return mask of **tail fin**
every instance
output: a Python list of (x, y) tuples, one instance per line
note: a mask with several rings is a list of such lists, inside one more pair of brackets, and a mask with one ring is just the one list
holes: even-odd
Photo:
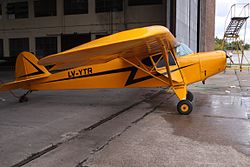
[(44, 66), (38, 64), (38, 59), (31, 53), (27, 52), (23, 52), (19, 54), (16, 61), (16, 79), (17, 81), (22, 80), (30, 79), (35, 77), (36, 78), (44, 77), (45, 76), (49, 76), (50, 74)]
[(0, 85), (0, 91), (5, 91), (13, 89), (18, 89), (20, 88), (27, 89), (27, 85), (29, 85), (30, 81), (40, 79), (45, 78), (51, 75), (49, 71), (43, 66), (38, 64), (38, 59), (31, 53), (27, 52), (23, 52), (19, 54), (16, 61), (16, 80), (13, 82), (8, 83), (6, 84)]

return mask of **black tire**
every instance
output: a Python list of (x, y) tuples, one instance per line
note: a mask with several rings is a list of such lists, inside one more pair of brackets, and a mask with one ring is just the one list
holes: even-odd
[(26, 102), (28, 101), (28, 97), (24, 96), (21, 96), (19, 99), (20, 104), (21, 103)]
[(191, 93), (193, 92), (187, 91), (186, 99), (190, 101), (191, 103), (193, 101), (194, 97), (195, 96)]
[(193, 107), (192, 103), (188, 100), (181, 100), (177, 105), (177, 112), (178, 110), (179, 114), (184, 115), (188, 115), (192, 112), (193, 108)]

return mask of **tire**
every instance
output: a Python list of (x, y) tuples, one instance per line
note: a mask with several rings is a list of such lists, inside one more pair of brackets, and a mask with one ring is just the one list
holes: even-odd
[(26, 102), (28, 102), (28, 97), (24, 96), (21, 96), (19, 99), (20, 104), (21, 103)]
[(194, 97), (195, 96), (191, 93), (193, 92), (187, 91), (186, 99), (190, 101), (191, 103), (193, 101)]
[(178, 110), (179, 114), (184, 115), (188, 115), (192, 112), (193, 108), (193, 107), (192, 103), (188, 100), (181, 100), (177, 105), (177, 112)]

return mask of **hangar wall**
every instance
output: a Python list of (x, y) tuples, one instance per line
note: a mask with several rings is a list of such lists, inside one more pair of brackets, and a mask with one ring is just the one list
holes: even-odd
[(197, 41), (198, 25), (197, 27), (198, 20), (197, 16), (198, 12), (198, 0), (188, 0), (190, 1), (177, 0), (176, 9), (176, 37), (179, 41), (184, 43), (188, 45), (193, 51), (197, 51)]
[[(176, 36), (178, 40), (182, 41), (191, 47), (194, 51), (201, 50), (211, 50), (211, 38), (213, 38), (212, 31), (206, 36), (206, 29), (214, 29), (213, 22), (214, 18), (209, 17), (210, 21), (205, 26), (199, 25), (198, 11), (202, 12), (203, 22), (206, 22), (206, 11), (213, 11), (215, 7), (215, 0), (205, 0), (200, 2), (199, 0), (115, 0), (111, 1), (116, 5), (110, 6), (105, 0), (14, 0), (0, 0), (0, 59), (7, 59), (10, 57), (15, 58), (20, 51), (27, 50), (36, 54), (40, 57), (67, 49), (81, 43), (86, 42), (110, 34), (127, 29), (152, 25), (167, 25)], [(37, 16), (37, 9), (43, 14), (47, 12), (47, 16)], [(36, 6), (43, 4), (42, 1), (48, 5), (44, 8)], [(19, 3), (19, 7), (10, 8)], [(72, 2), (71, 7), (65, 5)], [(80, 5), (83, 9), (78, 9)], [(52, 10), (48, 12), (47, 8)], [(25, 11), (25, 6), (28, 10)], [(201, 30), (202, 35), (199, 34)], [(20, 2), (22, 6), (20, 8)]]

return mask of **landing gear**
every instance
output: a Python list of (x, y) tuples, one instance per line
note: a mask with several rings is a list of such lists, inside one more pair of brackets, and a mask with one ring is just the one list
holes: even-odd
[(186, 99), (190, 101), (191, 103), (193, 101), (194, 97), (195, 96), (191, 93), (193, 92), (187, 91)]
[(188, 115), (192, 112), (193, 108), (192, 103), (188, 100), (181, 100), (177, 105), (177, 112), (178, 110), (179, 114), (184, 115)]
[(19, 99), (19, 103), (28, 102), (28, 97), (27, 97), (24, 95), (22, 95)]
[(180, 100), (178, 104), (177, 105), (177, 112), (178, 110), (179, 114), (184, 115), (189, 115), (192, 111), (193, 110), (193, 106), (191, 102), (192, 102), (194, 98), (193, 94), (189, 91), (187, 91), (187, 86), (185, 85), (181, 86), (173, 86), (172, 88), (179, 100)]
[(21, 103), (26, 102), (28, 102), (28, 97), (26, 96), (32, 92), (32, 90), (30, 90), (28, 91), (23, 95), (19, 98), (19, 102)]

